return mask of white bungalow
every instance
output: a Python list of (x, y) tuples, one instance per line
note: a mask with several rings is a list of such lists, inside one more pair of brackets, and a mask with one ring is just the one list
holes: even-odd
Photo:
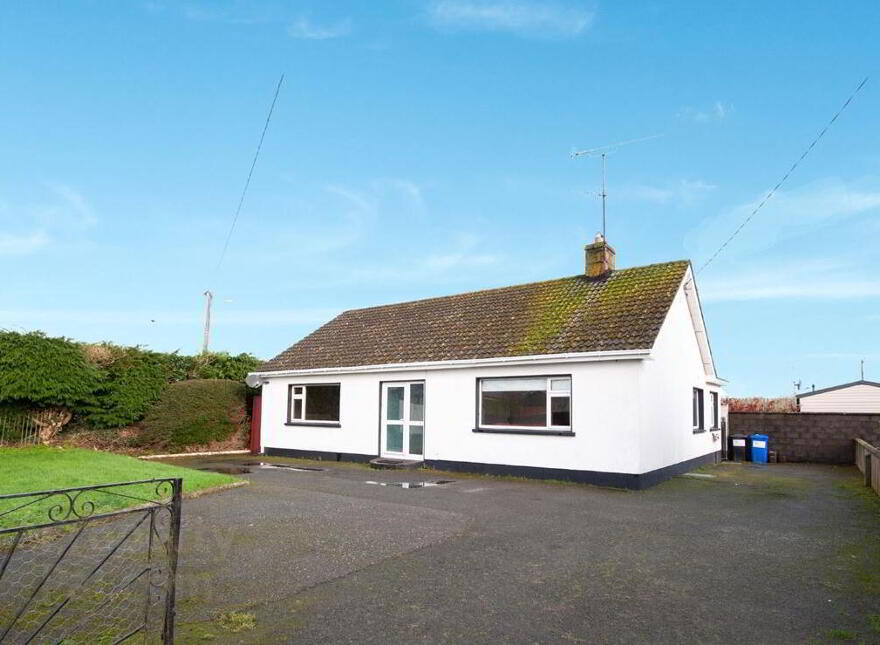
[(260, 448), (266, 454), (338, 460), (417, 462), (443, 469), (554, 478), (631, 488), (645, 487), (719, 457), (723, 422), (722, 380), (717, 377), (691, 265), (685, 261), (614, 270), (614, 250), (600, 237), (585, 249), (586, 274), (547, 281), (344, 312), (249, 375), (249, 383), (262, 386)]

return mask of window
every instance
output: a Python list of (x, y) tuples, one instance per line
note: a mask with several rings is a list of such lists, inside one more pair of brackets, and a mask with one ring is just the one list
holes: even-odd
[(571, 425), (571, 377), (552, 377), (491, 378), (479, 380), (479, 412), (478, 416), (480, 428), (513, 428), (541, 430), (560, 429), (568, 430)]
[(340, 384), (312, 384), (308, 385), (289, 385), (288, 423), (295, 424), (299, 423), (338, 424), (339, 420), (340, 398)]
[(700, 431), (704, 430), (704, 394), (702, 389), (698, 388), (693, 388), (693, 427), (694, 431)]
[(716, 429), (720, 427), (719, 402), (719, 396), (718, 392), (711, 392), (712, 420), (712, 428)]

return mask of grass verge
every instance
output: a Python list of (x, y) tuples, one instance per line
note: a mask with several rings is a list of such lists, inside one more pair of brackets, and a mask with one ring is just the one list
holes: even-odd
[[(185, 494), (235, 483), (241, 480), (230, 475), (200, 471), (162, 463), (145, 461), (122, 455), (82, 449), (37, 446), (26, 448), (0, 448), (0, 494), (8, 494), (167, 477), (182, 477)], [(21, 509), (4, 517), (2, 513), (27, 501), (22, 499), (0, 501), (0, 528), (46, 522), (49, 508), (60, 501), (57, 497)], [(107, 512), (136, 505), (131, 499), (95, 493), (79, 497), (78, 503), (89, 501), (95, 502), (96, 513)], [(153, 486), (142, 485), (124, 490), (127, 494), (155, 500), (156, 494)]]

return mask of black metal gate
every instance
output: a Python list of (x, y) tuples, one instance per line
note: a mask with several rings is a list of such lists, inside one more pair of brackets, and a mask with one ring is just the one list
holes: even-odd
[(108, 644), (126, 642), (169, 643), (173, 641), (175, 607), (175, 581), (179, 543), (182, 479), (146, 480), (0, 496), (0, 644), (54, 643), (63, 645)]

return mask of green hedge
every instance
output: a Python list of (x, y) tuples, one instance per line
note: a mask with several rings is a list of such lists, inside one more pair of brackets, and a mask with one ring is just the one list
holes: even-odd
[(222, 379), (243, 382), (249, 372), (254, 371), (261, 361), (250, 354), (244, 353), (233, 355), (225, 353), (209, 353), (194, 357), (195, 363), (193, 378), (204, 379)]
[(110, 428), (130, 425), (143, 417), (152, 402), (159, 398), (167, 384), (167, 371), (161, 355), (134, 347), (120, 347), (109, 345), (104, 345), (113, 359), (100, 370), (101, 377), (89, 403), (78, 410), (84, 421), (92, 426), (100, 428)]
[(229, 438), (246, 421), (246, 388), (244, 384), (222, 379), (200, 379), (173, 383), (167, 387), (160, 398), (152, 405), (143, 421), (143, 428), (138, 440), (140, 444), (175, 449), (183, 446), (204, 444)]
[(195, 356), (181, 355), (175, 352), (161, 355), (167, 371), (169, 381), (174, 382), (193, 379), (225, 379), (243, 382), (248, 373), (254, 370), (260, 363), (259, 359), (247, 353), (243, 353), (236, 355), (220, 352), (209, 353)]
[(169, 383), (185, 382), (192, 379), (224, 379), (240, 382), (259, 364), (259, 360), (249, 354), (230, 355), (225, 353), (212, 353), (196, 356), (154, 352), (138, 347), (121, 347), (109, 343), (81, 344), (66, 338), (50, 338), (41, 332), (21, 333), (0, 331), (0, 404), (13, 404), (34, 407), (62, 406), (70, 409), (78, 419), (93, 427), (110, 428), (130, 425), (142, 419), (152, 403), (162, 395)]
[(99, 369), (87, 361), (84, 353), (79, 345), (66, 338), (50, 338), (41, 332), (21, 333), (6, 331), (0, 333), (0, 402), (38, 406), (62, 406), (74, 409), (90, 401), (100, 379)]

